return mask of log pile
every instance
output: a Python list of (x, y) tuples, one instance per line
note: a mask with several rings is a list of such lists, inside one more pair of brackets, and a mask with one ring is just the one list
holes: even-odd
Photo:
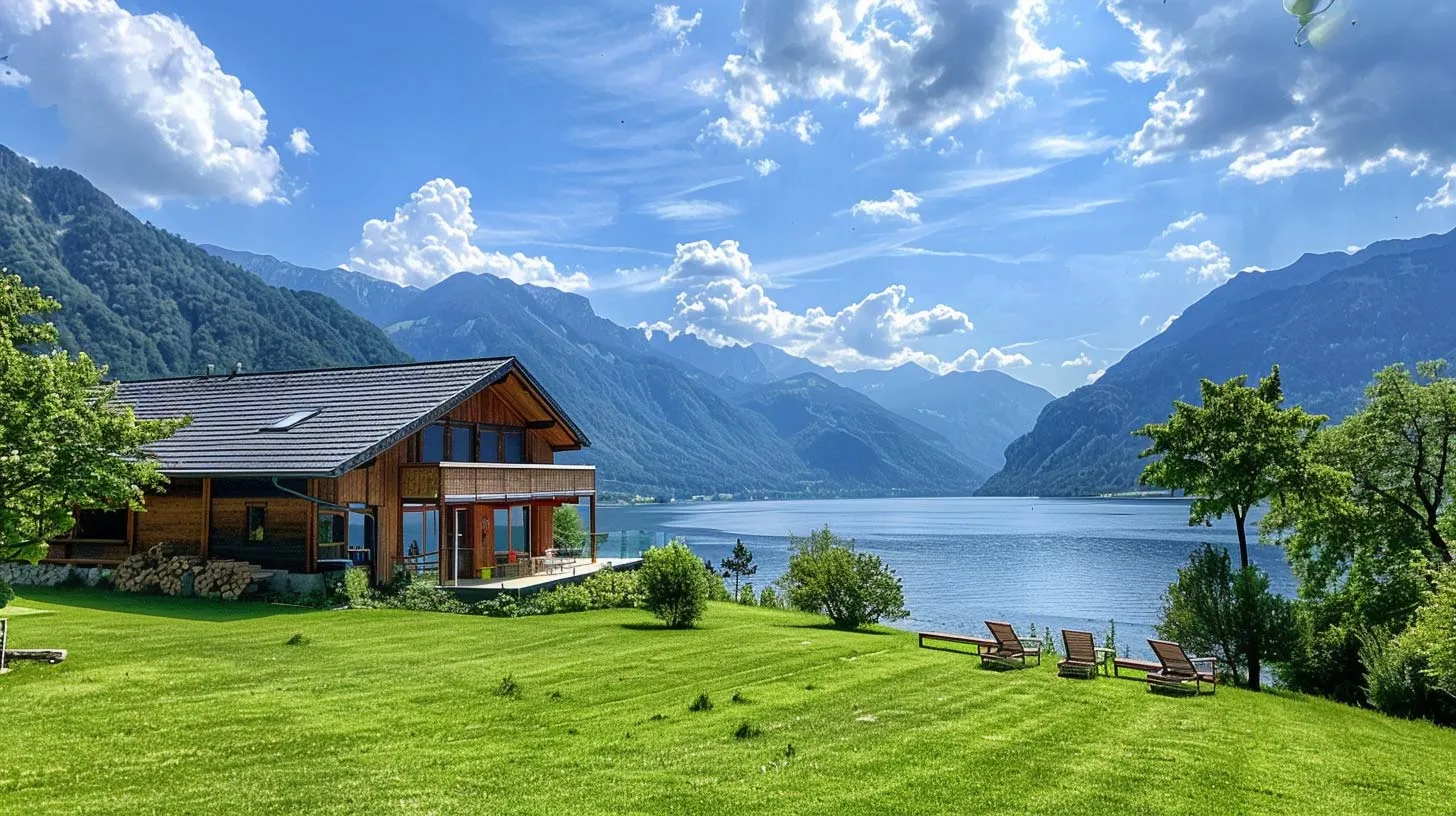
[(168, 577), (170, 585), (171, 562), (177, 560), (168, 558), (162, 546), (157, 545), (142, 553), (132, 554), (113, 570), (113, 584), (116, 589), (127, 592), (144, 592), (157, 590), (161, 588), (164, 576)]
[(194, 590), (199, 596), (220, 595), (223, 600), (234, 600), (244, 594), (255, 579), (255, 566), (245, 562), (226, 560), (208, 561), (197, 570), (194, 581)]

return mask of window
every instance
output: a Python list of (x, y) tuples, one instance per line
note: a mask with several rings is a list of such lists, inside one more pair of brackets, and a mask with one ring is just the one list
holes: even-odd
[(440, 518), (438, 509), (428, 505), (408, 505), (403, 506), (402, 528), (403, 568), (418, 573), (438, 570), (440, 543)]
[(450, 442), (448, 460), (455, 462), (469, 462), (476, 461), (475, 429), (473, 425), (451, 424), (449, 428)]
[(493, 463), (500, 461), (500, 434), (495, 428), (481, 427), (478, 433), (478, 446), (476, 462)]
[(127, 536), (127, 515), (125, 511), (103, 510), (78, 510), (75, 515), (76, 523), (69, 536), (73, 539), (95, 541), (125, 541)]
[(435, 424), (427, 427), (421, 432), (421, 442), (420, 461), (426, 463), (435, 463), (445, 460), (445, 426), (441, 424)]
[(318, 536), (317, 557), (321, 560), (327, 559), (331, 560), (344, 559), (347, 555), (347, 526), (346, 517), (342, 514), (326, 511), (320, 513), (318, 521)]
[(502, 461), (506, 463), (516, 464), (525, 463), (525, 436), (524, 431), (516, 430), (507, 430), (501, 434), (503, 442)]
[(271, 424), (260, 428), (259, 432), (286, 432), (320, 413), (320, 409), (303, 409), (291, 413)]
[(246, 534), (249, 541), (259, 542), (263, 541), (266, 535), (265, 505), (246, 505)]

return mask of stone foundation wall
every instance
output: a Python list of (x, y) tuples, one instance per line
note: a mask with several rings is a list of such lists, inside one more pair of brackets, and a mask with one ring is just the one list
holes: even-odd
[(78, 581), (87, 586), (94, 587), (104, 582), (109, 576), (110, 570), (98, 568), (81, 568), (65, 564), (50, 564), (0, 563), (0, 580), (14, 586), (32, 586), (51, 587), (60, 585), (69, 581)]

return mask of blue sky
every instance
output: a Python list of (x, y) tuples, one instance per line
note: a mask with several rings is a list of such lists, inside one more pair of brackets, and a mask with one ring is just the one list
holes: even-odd
[(1315, 26), (1316, 44), (1296, 47), (1297, 22), (1274, 0), (859, 0), (656, 2), (147, 2), (0, 0), (0, 52), (11, 56), (0, 82), (0, 141), (37, 162), (77, 168), (143, 218), (191, 239), (423, 285), (464, 270), (580, 291), (618, 323), (694, 333), (714, 343), (765, 341), (838, 368), (884, 367), (912, 360), (939, 370), (995, 368), (1062, 393), (1085, 383), (1222, 281), (1246, 268), (1277, 269), (1309, 251), (1336, 251), (1453, 226), (1456, 10), (1413, 0), (1342, 0)]

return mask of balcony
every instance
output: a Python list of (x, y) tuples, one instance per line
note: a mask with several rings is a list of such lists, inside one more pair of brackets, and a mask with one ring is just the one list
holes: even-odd
[(443, 462), (445, 463), (401, 466), (399, 474), (399, 493), (402, 500), (453, 503), (484, 503), (525, 501), (541, 499), (577, 499), (595, 495), (595, 468), (591, 466)]

